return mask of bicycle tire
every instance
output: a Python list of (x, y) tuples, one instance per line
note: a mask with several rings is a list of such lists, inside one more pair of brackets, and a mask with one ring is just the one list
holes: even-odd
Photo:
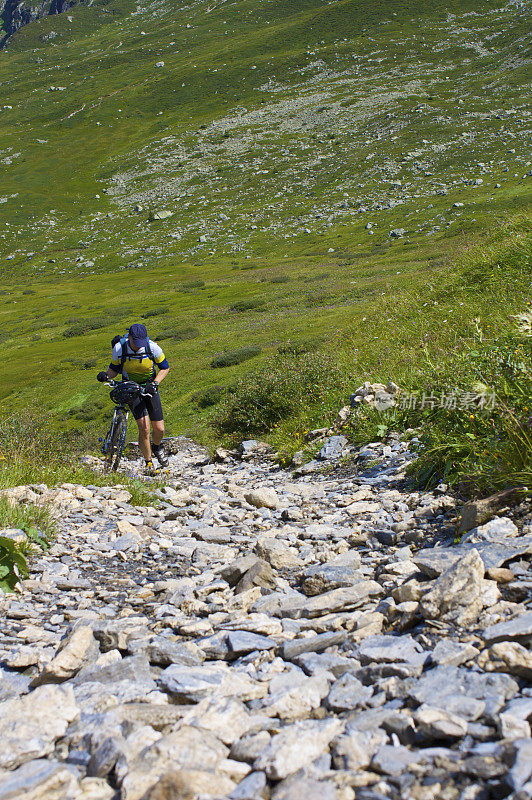
[(105, 471), (117, 471), (125, 445), (127, 425), (126, 415), (122, 412), (117, 412), (112, 424), (110, 432), (108, 445), (105, 462)]

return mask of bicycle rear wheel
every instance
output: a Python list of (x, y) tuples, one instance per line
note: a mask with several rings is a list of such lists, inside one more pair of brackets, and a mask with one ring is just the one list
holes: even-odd
[(127, 427), (127, 416), (125, 412), (121, 411), (117, 411), (110, 434), (106, 456), (105, 467), (105, 471), (117, 471), (125, 446)]

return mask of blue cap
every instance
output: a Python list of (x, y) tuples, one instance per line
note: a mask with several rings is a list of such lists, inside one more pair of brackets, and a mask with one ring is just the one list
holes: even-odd
[(142, 324), (134, 324), (130, 327), (128, 332), (132, 339), (133, 345), (136, 347), (142, 347), (147, 345), (148, 341), (148, 336), (146, 327)]

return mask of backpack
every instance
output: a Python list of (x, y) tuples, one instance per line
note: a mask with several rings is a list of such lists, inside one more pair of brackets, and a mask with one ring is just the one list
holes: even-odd
[[(123, 370), (125, 362), (127, 358), (127, 354), (128, 334), (126, 334), (120, 338), (121, 352), (121, 365)], [(146, 354), (151, 360), (154, 366), (156, 362), (151, 350), (150, 344), (148, 339), (147, 345), (145, 346)]]

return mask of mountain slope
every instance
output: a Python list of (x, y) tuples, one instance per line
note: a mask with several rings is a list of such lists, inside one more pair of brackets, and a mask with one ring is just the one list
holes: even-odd
[[(74, 414), (91, 398), (90, 375), (61, 360), (89, 355), (104, 359), (108, 339), (130, 319), (148, 313), (153, 333), (196, 327), (196, 339), (166, 339), (168, 351), (184, 370), (185, 385), (170, 387), (174, 420), (189, 416), (189, 393), (221, 380), (208, 365), (214, 353), (248, 344), (262, 346), (265, 356), (288, 338), (312, 335), (325, 341), (368, 313), (373, 298), (425, 283), (429, 274), (460, 246), (461, 237), (488, 229), (495, 219), (525, 207), (530, 198), (530, 114), (525, 104), (530, 68), (530, 3), (317, 2), (153, 3), (138, 6), (117, 0), (73, 7), (65, 14), (44, 17), (17, 31), (0, 54), (2, 170), (0, 255), (7, 289), (1, 324), (10, 366), (2, 392), (14, 403), (26, 402), (37, 383), (54, 409)], [(69, 369), (75, 388), (63, 385), (49, 397), (60, 369)], [(259, 305), (237, 313), (229, 308), (242, 298)], [(63, 335), (78, 324), (90, 331), (85, 338)], [(22, 376), (16, 366), (20, 356), (32, 367)], [(22, 295), (32, 277), (35, 295)], [(245, 367), (224, 372), (224, 383)]]

